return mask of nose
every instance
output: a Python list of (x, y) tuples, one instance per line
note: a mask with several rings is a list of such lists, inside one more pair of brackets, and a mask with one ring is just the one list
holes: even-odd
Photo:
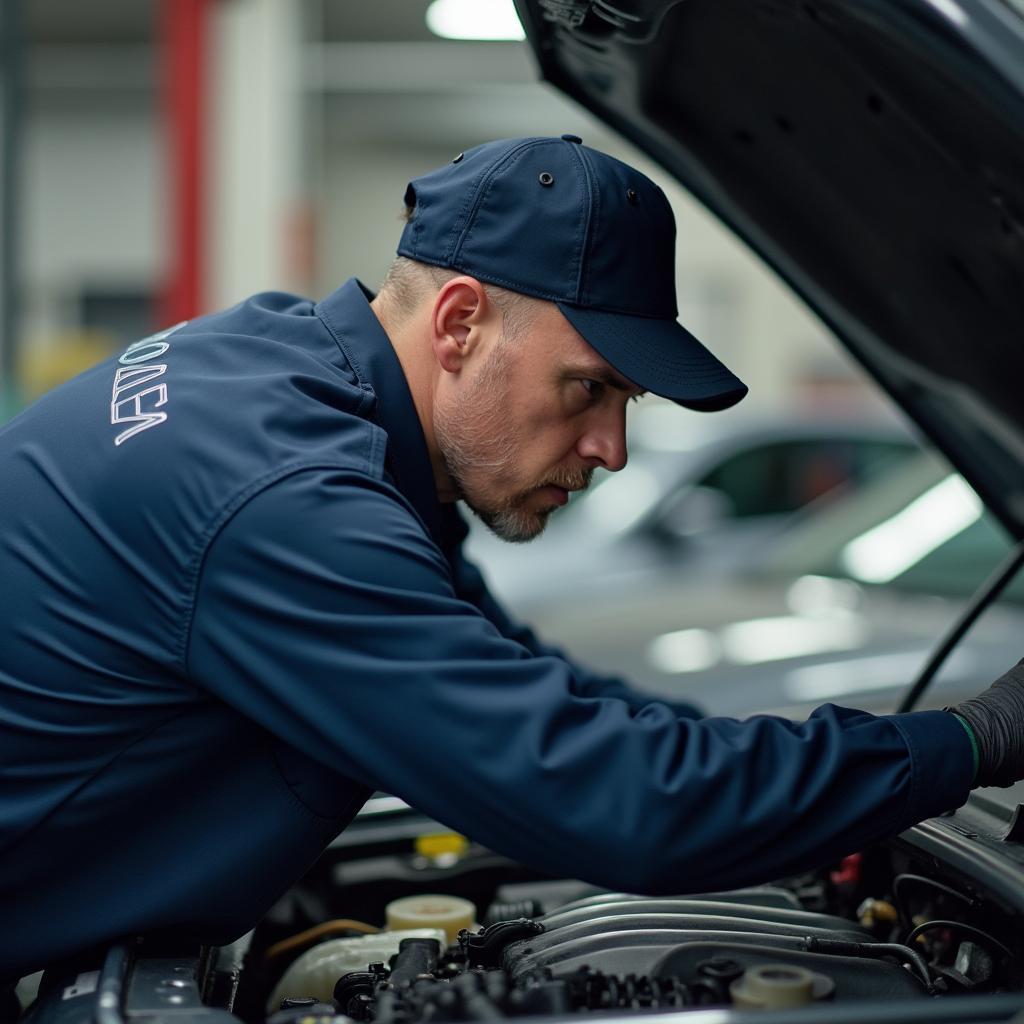
[(625, 467), (628, 457), (625, 434), (625, 416), (607, 417), (598, 422), (591, 424), (581, 436), (577, 445), (577, 453), (592, 466), (601, 466), (613, 472), (618, 471)]

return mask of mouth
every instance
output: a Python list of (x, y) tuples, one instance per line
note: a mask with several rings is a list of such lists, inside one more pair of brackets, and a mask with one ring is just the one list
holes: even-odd
[[(543, 486), (539, 489), (539, 493), (552, 504), (558, 507), (564, 506), (568, 501), (569, 493), (569, 489), (556, 485), (551, 484)], [(581, 488), (572, 488), (572, 490), (577, 490)]]

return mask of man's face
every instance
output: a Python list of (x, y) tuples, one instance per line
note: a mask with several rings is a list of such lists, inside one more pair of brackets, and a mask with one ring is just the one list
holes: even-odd
[(566, 504), (569, 492), (587, 487), (595, 467), (620, 470), (626, 463), (625, 414), (628, 399), (642, 393), (596, 353), (552, 304), (538, 302), (536, 316), (516, 338), (503, 339), (498, 332), (488, 338), (458, 376), (435, 397), (434, 430), (440, 452), (458, 494), (492, 531), (507, 541), (525, 542), (541, 534), (552, 511)]

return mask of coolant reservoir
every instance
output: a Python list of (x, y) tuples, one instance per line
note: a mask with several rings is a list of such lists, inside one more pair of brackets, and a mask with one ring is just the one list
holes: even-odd
[(448, 895), (419, 895), (395, 900), (386, 906), (387, 929), (439, 928), (444, 931), (448, 944), (456, 942), (459, 930), (473, 928), (476, 908), (471, 901)]
[(318, 944), (298, 957), (282, 975), (267, 1004), (267, 1013), (278, 1010), (283, 999), (313, 997), (322, 1002), (331, 1003), (336, 982), (342, 975), (356, 971), (366, 971), (369, 963), (386, 963), (396, 954), (403, 939), (417, 937), (436, 939), (444, 948), (449, 941), (444, 930), (437, 928), (414, 928), (354, 937), (329, 940)]

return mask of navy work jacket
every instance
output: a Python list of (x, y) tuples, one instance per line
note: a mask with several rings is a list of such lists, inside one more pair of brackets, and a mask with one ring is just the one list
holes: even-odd
[(820, 864), (965, 801), (973, 763), (965, 729), (944, 711), (884, 717), (827, 706), (800, 725), (775, 717), (701, 719), (571, 664), (508, 619), (459, 550), (465, 529), (452, 506), (440, 506), (422, 431), (399, 362), (358, 281), (351, 280), (320, 304), (273, 292), (145, 339), (55, 390), (0, 429), (0, 976), (15, 976), (118, 935), (167, 928), (217, 944), (241, 935), (304, 872), (375, 788), (388, 791), (490, 848), (549, 872), (635, 893), (680, 893), (759, 882)]

